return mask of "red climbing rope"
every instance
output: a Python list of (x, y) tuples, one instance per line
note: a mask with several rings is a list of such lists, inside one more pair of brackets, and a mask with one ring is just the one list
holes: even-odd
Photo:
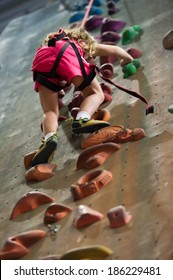
[(81, 26), (82, 27), (84, 27), (85, 24), (88, 16), (91, 8), (94, 0), (90, 0), (89, 4), (85, 13), (85, 15), (82, 21)]

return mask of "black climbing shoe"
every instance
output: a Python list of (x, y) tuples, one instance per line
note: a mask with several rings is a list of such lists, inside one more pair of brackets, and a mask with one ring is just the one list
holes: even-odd
[(34, 166), (39, 164), (46, 163), (50, 162), (53, 158), (55, 152), (57, 148), (58, 140), (58, 135), (55, 133), (53, 136), (49, 137), (45, 142), (44, 138), (40, 147), (36, 154), (32, 160), (32, 161), (31, 165)]

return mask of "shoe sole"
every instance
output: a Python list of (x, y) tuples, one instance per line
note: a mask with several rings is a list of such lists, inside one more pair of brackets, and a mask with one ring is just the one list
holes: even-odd
[(47, 163), (51, 161), (53, 157), (53, 155), (57, 147), (57, 141), (52, 141), (54, 140), (50, 141), (50, 144), (49, 142), (45, 148), (44, 148), (39, 152), (36, 155), (33, 159), (31, 165), (33, 166), (44, 163)]
[(107, 123), (101, 123), (97, 124), (99, 123), (91, 125), (90, 125), (78, 128), (74, 128), (72, 129), (72, 133), (76, 134), (76, 135), (84, 133), (92, 133), (100, 129), (111, 125), (109, 123), (105, 124)]

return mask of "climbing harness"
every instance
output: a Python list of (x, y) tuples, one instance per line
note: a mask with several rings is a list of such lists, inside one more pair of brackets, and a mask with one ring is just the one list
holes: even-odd
[(97, 74), (101, 79), (102, 79), (123, 91), (134, 97), (138, 98), (142, 101), (147, 105), (146, 111), (146, 115), (154, 112), (154, 108), (153, 105), (150, 105), (146, 98), (134, 91), (125, 88), (113, 82), (112, 80), (101, 75), (98, 67), (94, 64), (92, 66), (91, 71), (87, 74), (80, 54), (77, 47), (76, 47), (75, 43), (71, 42), (67, 36), (66, 38), (66, 33), (61, 29), (60, 29), (58, 34), (54, 35), (54, 37), (49, 40), (48, 45), (48, 46), (55, 47), (56, 45), (56, 41), (61, 40), (62, 40), (66, 41), (63, 46), (60, 50), (56, 58), (53, 66), (50, 72), (40, 72), (34, 71), (33, 78), (33, 79), (49, 89), (55, 92), (58, 92), (71, 84), (67, 83), (63, 86), (59, 84), (55, 83), (54, 83), (47, 78), (58, 78), (56, 71), (60, 62), (61, 58), (68, 47), (70, 45), (73, 49), (79, 62), (80, 67), (84, 78), (84, 80), (75, 90), (81, 91), (89, 85)]

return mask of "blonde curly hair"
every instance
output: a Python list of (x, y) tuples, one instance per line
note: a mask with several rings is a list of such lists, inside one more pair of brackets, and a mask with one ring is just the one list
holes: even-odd
[[(77, 41), (78, 43), (82, 48), (85, 54), (89, 57), (94, 57), (95, 49), (96, 51), (97, 44), (93, 37), (82, 27), (76, 27), (74, 28), (64, 29), (65, 32), (67, 37), (69, 37), (69, 39)], [(44, 39), (42, 43), (42, 46), (47, 45), (49, 40), (54, 37), (54, 35), (58, 34), (59, 30), (59, 29), (55, 32), (49, 33)]]

